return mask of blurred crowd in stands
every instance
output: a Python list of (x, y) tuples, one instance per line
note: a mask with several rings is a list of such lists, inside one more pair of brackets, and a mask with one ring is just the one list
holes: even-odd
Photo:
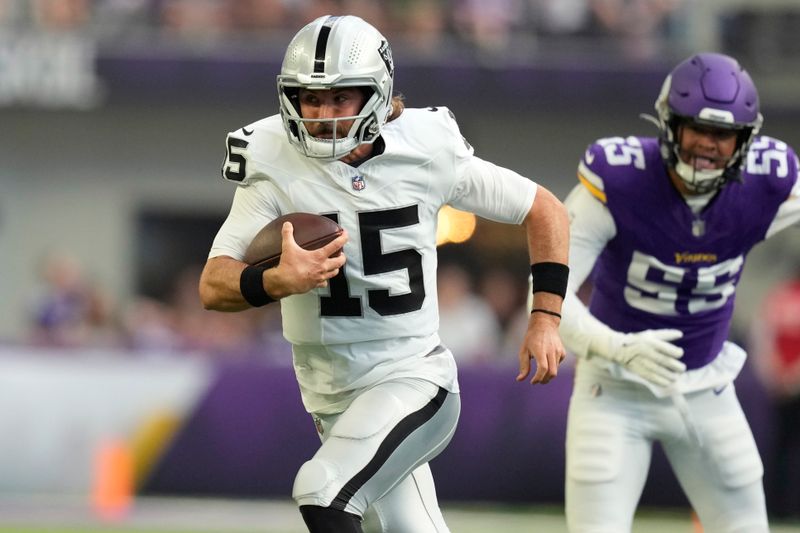
[[(39, 289), (28, 307), (31, 327), (28, 340), (36, 346), (87, 349), (102, 348), (123, 349), (145, 356), (186, 355), (227, 358), (254, 357), (285, 365), (291, 364), (291, 351), (281, 332), (280, 306), (272, 305), (239, 313), (223, 313), (204, 310), (197, 294), (200, 266), (187, 269), (179, 274), (170, 293), (160, 298), (137, 296), (126, 302), (116, 302), (103, 287), (91, 282), (85, 267), (74, 257), (64, 254), (54, 254), (45, 261), (41, 268)], [(527, 324), (526, 302), (528, 288), (526, 280), (501, 267), (494, 267), (479, 277), (455, 262), (441, 264), (439, 275), (439, 302), (441, 314), (441, 337), (462, 363), (497, 363), (513, 365), (517, 364), (517, 352)]]
[(773, 409), (774, 427), (772, 449), (774, 460), (769, 466), (766, 478), (773, 480), (766, 486), (767, 496), (776, 517), (800, 519), (800, 263), (792, 276), (776, 285), (765, 296), (759, 309), (759, 319), (752, 322), (750, 341), (751, 361), (762, 384), (767, 392)]
[(146, 356), (181, 355), (197, 355), (215, 357), (263, 356), (290, 365), (290, 349), (281, 336), (280, 309), (276, 305), (241, 313), (220, 313), (203, 310), (197, 290), (201, 266), (180, 273), (171, 292), (158, 299), (139, 295), (123, 302), (116, 301), (103, 286), (93, 282), (84, 265), (76, 258), (64, 253), (56, 253), (47, 258), (41, 267), (39, 289), (29, 303), (30, 329), (27, 340), (34, 345), (42, 347), (93, 349), (101, 348), (122, 349)]
[(154, 29), (167, 38), (173, 36), (196, 40), (267, 38), (271, 34), (280, 35), (283, 40), (308, 21), (325, 14), (353, 14), (361, 16), (381, 29), (394, 44), (403, 43), (421, 54), (439, 54), (447, 47), (467, 48), (479, 54), (511, 53), (521, 50), (529, 51), (539, 38), (557, 39), (566, 47), (582, 37), (610, 38), (619, 45), (619, 51), (632, 58), (645, 59), (658, 53), (660, 44), (674, 29), (684, 13), (687, 0), (0, 0), (0, 29), (30, 27), (37, 30), (84, 31), (100, 36), (119, 38)]

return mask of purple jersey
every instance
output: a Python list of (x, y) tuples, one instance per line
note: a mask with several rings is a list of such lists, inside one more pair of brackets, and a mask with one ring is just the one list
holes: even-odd
[[(593, 273), (594, 288), (589, 308), (592, 314), (615, 330), (633, 332), (648, 329), (673, 328), (683, 331), (684, 337), (675, 343), (685, 349), (683, 360), (689, 369), (704, 366), (716, 357), (728, 335), (737, 285), (744, 265), (745, 256), (754, 245), (764, 239), (781, 203), (787, 198), (797, 178), (797, 157), (784, 142), (761, 136), (752, 144), (743, 171), (743, 182), (730, 183), (721, 190), (700, 213), (694, 214), (670, 180), (655, 138), (621, 137), (603, 139), (589, 147), (582, 163), (582, 181), (596, 197), (605, 203), (615, 222), (617, 233), (600, 255)], [(600, 189), (591, 183), (603, 183)]]

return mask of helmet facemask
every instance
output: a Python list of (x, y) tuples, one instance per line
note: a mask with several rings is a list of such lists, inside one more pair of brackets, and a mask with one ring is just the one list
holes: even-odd
[[(741, 169), (744, 159), (753, 137), (753, 128), (729, 128), (716, 123), (704, 123), (685, 117), (673, 117), (668, 126), (669, 134), (662, 141), (662, 151), (665, 146), (669, 151), (669, 164), (685, 185), (688, 190), (696, 194), (704, 194), (720, 189), (730, 182), (735, 181), (742, 181), (741, 174)], [(694, 123), (701, 126), (718, 129), (731, 129), (735, 131), (736, 137), (736, 145), (733, 153), (730, 157), (708, 158), (723, 164), (717, 168), (699, 168), (694, 159), (702, 156), (691, 153), (682, 153), (682, 128)]]
[[(374, 142), (380, 132), (379, 124), (387, 119), (376, 114), (381, 110), (379, 92), (372, 86), (358, 85), (367, 98), (358, 115), (329, 118), (303, 118), (300, 110), (299, 95), (300, 88), (317, 89), (313, 86), (305, 86), (291, 81), (287, 83), (279, 77), (278, 84), (281, 116), (291, 144), (307, 157), (331, 160), (335, 160), (345, 156), (361, 144)], [(309, 132), (306, 126), (307, 123), (326, 124), (326, 130), (333, 134), (331, 138), (316, 137)], [(340, 123), (352, 121), (351, 125), (344, 135), (340, 135)], [(345, 87), (345, 85), (338, 84), (333, 87), (321, 87), (320, 90)]]

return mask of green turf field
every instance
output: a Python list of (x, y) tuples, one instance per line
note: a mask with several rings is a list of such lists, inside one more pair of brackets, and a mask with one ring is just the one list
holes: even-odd
[[(31, 500), (0, 500), (0, 533), (306, 533), (299, 514), (291, 501), (194, 500), (187, 499), (137, 499), (136, 504), (123, 519), (112, 523), (100, 521), (82, 500), (65, 501), (41, 499)], [(444, 504), (443, 509), (448, 525), (453, 533), (567, 533), (562, 510), (556, 507), (537, 507), (488, 504)], [(697, 533), (687, 510), (644, 510), (638, 513), (633, 528), (633, 533)], [(772, 533), (800, 533), (800, 523), (790, 524), (772, 524)], [(365, 532), (375, 531), (365, 526)]]

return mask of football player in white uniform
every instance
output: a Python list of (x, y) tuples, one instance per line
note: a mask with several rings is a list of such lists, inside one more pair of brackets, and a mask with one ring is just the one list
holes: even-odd
[[(255, 122), (228, 134), (223, 177), (238, 184), (230, 213), (215, 239), (200, 282), (201, 298), (206, 308), (234, 312), (280, 300), (285, 337), (293, 346), (293, 361), (304, 404), (314, 420), (322, 441), (320, 449), (297, 473), (292, 494), (310, 531), (361, 532), (361, 519), (368, 508), (373, 509), (384, 531), (421, 533), (448, 531), (437, 503), (428, 461), (441, 452), (453, 435), (461, 407), (454, 358), (438, 337), (436, 228), (439, 209), (447, 204), (500, 222), (525, 225), (535, 281), (535, 306), (520, 353), (518, 382), (526, 380), (536, 359), (531, 383), (546, 383), (554, 377), (565, 352), (558, 333), (559, 313), (567, 282), (568, 224), (565, 208), (550, 192), (526, 178), (474, 156), (448, 108), (405, 109), (401, 98), (392, 95), (394, 70), (390, 48), (384, 37), (369, 24), (354, 16), (324, 16), (303, 27), (289, 44), (277, 82), (281, 113)], [(291, 224), (283, 225), (283, 254), (279, 266), (267, 270), (242, 263), (244, 252), (259, 229), (280, 215), (300, 211), (322, 214), (336, 220), (347, 232), (316, 252), (303, 250), (294, 242)], [(331, 257), (341, 247), (345, 253)]]
[[(653, 443), (659, 440), (680, 483), (707, 533), (766, 533), (768, 529), (761, 461), (752, 435), (737, 398), (733, 382), (745, 362), (745, 351), (727, 339), (736, 291), (746, 256), (753, 246), (800, 219), (800, 187), (796, 154), (785, 142), (757, 134), (762, 122), (757, 91), (750, 77), (732, 57), (704, 52), (679, 63), (666, 79), (656, 103), (659, 137), (610, 137), (590, 145), (578, 167), (579, 182), (566, 201), (571, 219), (570, 263), (574, 265), (561, 330), (566, 346), (579, 357), (568, 417), (566, 504), (568, 526), (571, 533), (623, 533), (631, 531), (634, 513), (648, 473)], [(588, 310), (574, 293), (592, 272), (593, 289)]]

